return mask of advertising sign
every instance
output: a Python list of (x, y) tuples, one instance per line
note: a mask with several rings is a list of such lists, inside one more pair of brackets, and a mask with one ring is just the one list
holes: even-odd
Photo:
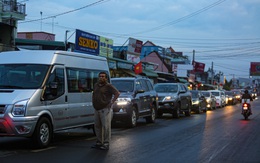
[(250, 71), (250, 76), (260, 76), (260, 62), (251, 62)]
[(128, 46), (127, 53), (133, 55), (140, 56), (142, 48), (142, 44), (143, 42), (139, 40), (133, 38), (129, 38), (129, 42)]
[(194, 61), (193, 60), (194, 71), (197, 72), (204, 72), (205, 64), (203, 63), (198, 62)]
[(110, 39), (100, 36), (100, 51), (99, 55), (101, 56), (108, 57), (112, 58), (113, 56), (113, 47), (112, 49), (113, 45), (113, 41), (114, 40)]
[(75, 44), (75, 51), (79, 52), (86, 53), (94, 55), (99, 55), (100, 37), (101, 36), (96, 35), (86, 32), (76, 29)]

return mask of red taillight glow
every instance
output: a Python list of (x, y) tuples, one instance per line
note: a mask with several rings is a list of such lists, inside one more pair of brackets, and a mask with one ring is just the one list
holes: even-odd
[(243, 104), (243, 107), (247, 107), (248, 105), (247, 104)]

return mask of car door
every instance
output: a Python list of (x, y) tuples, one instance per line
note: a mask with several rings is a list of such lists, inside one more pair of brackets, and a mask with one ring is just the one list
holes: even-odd
[(183, 85), (181, 84), (180, 83), (179, 88), (180, 92), (179, 95), (181, 103), (181, 108), (182, 110), (187, 108), (188, 100), (187, 101), (188, 96), (187, 98), (187, 92), (186, 94), (187, 91)]
[(141, 84), (141, 86), (144, 91), (143, 95), (142, 95), (144, 100), (143, 105), (143, 110), (140, 111), (140, 114), (147, 114), (147, 112), (150, 112), (150, 103), (151, 101), (149, 88), (147, 84), (146, 80), (140, 80)]
[(144, 91), (142, 85), (142, 83), (140, 79), (137, 79), (135, 82), (135, 95), (136, 93), (135, 100), (136, 102), (138, 107), (139, 113), (143, 113), (145, 110), (145, 103), (146, 101), (145, 92), (141, 92)]

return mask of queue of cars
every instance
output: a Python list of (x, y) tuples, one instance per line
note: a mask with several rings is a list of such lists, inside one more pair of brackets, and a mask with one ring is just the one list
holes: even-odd
[(154, 123), (157, 117), (161, 117), (165, 114), (170, 114), (174, 118), (179, 118), (180, 115), (191, 116), (192, 111), (198, 114), (203, 112), (207, 112), (209, 110), (213, 110), (217, 108), (221, 108), (227, 105), (233, 105), (239, 102), (241, 96), (235, 91), (209, 90), (189, 90), (185, 84), (181, 83), (158, 83), (153, 85), (149, 78), (142, 76), (135, 77), (111, 78), (111, 82), (121, 93), (119, 97), (113, 106), (113, 116), (112, 123), (123, 122), (126, 127), (135, 127), (139, 118), (145, 118), (147, 123)]

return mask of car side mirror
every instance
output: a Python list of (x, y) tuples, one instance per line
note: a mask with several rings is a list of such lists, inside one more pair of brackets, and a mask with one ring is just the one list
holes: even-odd
[(136, 94), (140, 93), (144, 93), (145, 91), (142, 89), (138, 89), (137, 91), (136, 89)]

